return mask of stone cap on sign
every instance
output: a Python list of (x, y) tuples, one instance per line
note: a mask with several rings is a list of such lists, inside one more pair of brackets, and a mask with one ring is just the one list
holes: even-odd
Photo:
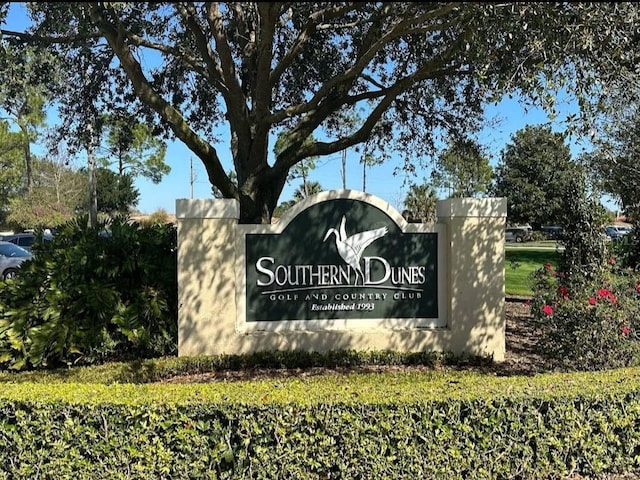
[(451, 199), (442, 200), (437, 203), (437, 214), (438, 218), (445, 217), (481, 217), (485, 218), (490, 217), (507, 217), (507, 198), (453, 198)]
[(192, 219), (239, 219), (240, 210), (238, 201), (234, 199), (221, 199), (217, 200), (205, 199), (176, 199), (176, 218), (183, 219), (191, 218)]

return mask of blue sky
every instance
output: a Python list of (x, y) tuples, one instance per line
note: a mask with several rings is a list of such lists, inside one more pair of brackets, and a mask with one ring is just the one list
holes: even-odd
[[(181, 141), (175, 141), (168, 144), (166, 161), (172, 170), (158, 185), (144, 178), (137, 178), (136, 185), (140, 193), (138, 211), (149, 214), (161, 209), (174, 214), (176, 200), (187, 198), (212, 198), (211, 187), (201, 162)], [(479, 141), (489, 152), (492, 166), (497, 163), (500, 151), (505, 147), (514, 133), (528, 125), (536, 125), (548, 122), (548, 118), (541, 110), (535, 109), (525, 111), (515, 98), (502, 100), (497, 106), (492, 106), (487, 109), (487, 116), (498, 118), (498, 124), (480, 132), (477, 137)], [(430, 170), (417, 171), (414, 177), (408, 179), (402, 174), (395, 174), (396, 167), (401, 166), (401, 161), (392, 159), (381, 165), (368, 168), (366, 174), (366, 192), (381, 198), (399, 210), (403, 209), (402, 202), (408, 190), (408, 181), (421, 182), (423, 178), (429, 178)], [(317, 168), (311, 171), (309, 180), (319, 182), (325, 190), (342, 188), (341, 169), (341, 154), (335, 154), (326, 158), (321, 158), (316, 162)], [(346, 185), (348, 189), (363, 190), (363, 173), (358, 154), (352, 149), (347, 152), (347, 162)], [(6, 23), (6, 28), (18, 30), (24, 28), (26, 20), (23, 11), (14, 3)], [(231, 168), (231, 162), (228, 144), (215, 145), (227, 171)], [(291, 199), (293, 192), (302, 184), (299, 179), (296, 183), (287, 184), (280, 198), (280, 202)], [(579, 153), (581, 146), (574, 143), (570, 145), (574, 156)], [(80, 157), (74, 163), (78, 166), (85, 164), (86, 160)], [(566, 114), (571, 108), (566, 107), (560, 111)], [(561, 128), (561, 124), (556, 124), (555, 130)], [(55, 120), (49, 116), (50, 123)], [(35, 152), (39, 153), (36, 145)]]

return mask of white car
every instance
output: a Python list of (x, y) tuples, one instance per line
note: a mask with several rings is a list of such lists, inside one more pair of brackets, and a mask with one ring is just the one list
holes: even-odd
[(10, 242), (0, 241), (0, 279), (5, 280), (13, 278), (16, 274), (19, 267), (23, 262), (32, 258), (32, 254), (28, 251)]
[(625, 234), (631, 233), (632, 230), (631, 227), (624, 226), (618, 225), (613, 225), (606, 227), (613, 229), (622, 235), (627, 235)]

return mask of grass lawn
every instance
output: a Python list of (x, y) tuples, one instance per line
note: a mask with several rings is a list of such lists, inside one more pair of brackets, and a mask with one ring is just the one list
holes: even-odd
[(556, 267), (560, 259), (560, 255), (556, 250), (548, 248), (544, 249), (527, 247), (512, 247), (505, 250), (505, 294), (517, 296), (532, 296), (532, 280), (531, 276), (533, 272), (542, 267), (545, 263), (549, 262)]

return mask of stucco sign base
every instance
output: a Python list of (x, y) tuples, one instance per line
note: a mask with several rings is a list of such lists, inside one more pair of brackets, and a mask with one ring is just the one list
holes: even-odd
[[(235, 200), (177, 200), (178, 240), (179, 356), (188, 356), (253, 353), (258, 351), (295, 350), (322, 352), (334, 350), (389, 350), (407, 352), (433, 351), (492, 356), (497, 361), (504, 360), (505, 349), (504, 292), (504, 231), (506, 212), (506, 199), (452, 199), (439, 202), (437, 221), (432, 224), (410, 224), (389, 204), (366, 193), (348, 190), (334, 190), (313, 196), (298, 204), (274, 225), (238, 225), (239, 207)], [(365, 301), (361, 311), (315, 317), (323, 303), (305, 304), (306, 291), (317, 292), (319, 287), (330, 298), (342, 292), (369, 292), (420, 291), (423, 304), (408, 302), (394, 304), (380, 300)], [(345, 256), (339, 257), (339, 240), (383, 229), (365, 248), (358, 259), (362, 272), (358, 273), (358, 262), (349, 267)], [(318, 231), (309, 228), (308, 237), (288, 244), (275, 255), (261, 249), (277, 249), (279, 239), (302, 237), (295, 224), (306, 217), (319, 219)], [(284, 278), (273, 273), (281, 263), (278, 275), (286, 271), (309, 272), (309, 276), (324, 283), (320, 286), (303, 286), (304, 277)], [(435, 239), (425, 255), (415, 253), (423, 239)], [(391, 284), (390, 270), (407, 285)], [(315, 260), (326, 267), (316, 269)], [(305, 251), (311, 260), (304, 260)]]

